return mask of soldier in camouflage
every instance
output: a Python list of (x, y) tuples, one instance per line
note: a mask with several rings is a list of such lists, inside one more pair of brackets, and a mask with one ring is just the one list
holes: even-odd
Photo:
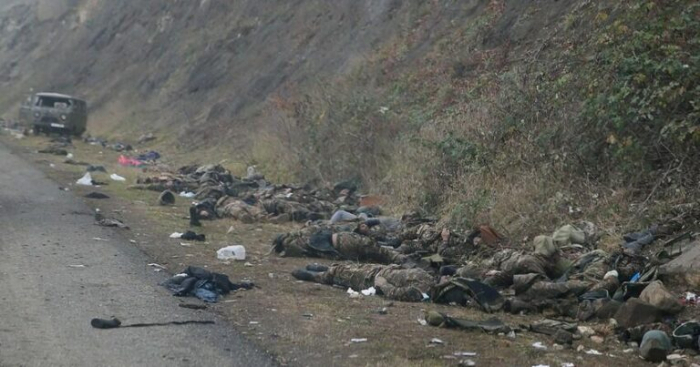
[(329, 267), (317, 265), (311, 265), (304, 269), (299, 269), (292, 272), (293, 277), (301, 280), (352, 288), (357, 291), (373, 287), (381, 294), (390, 299), (409, 302), (418, 302), (424, 300), (424, 294), (428, 294), (435, 283), (435, 278), (423, 269), (418, 268), (406, 269), (396, 265), (354, 264), (337, 264)]

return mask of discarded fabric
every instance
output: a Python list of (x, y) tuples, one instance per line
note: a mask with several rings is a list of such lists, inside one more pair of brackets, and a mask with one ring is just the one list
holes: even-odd
[[(101, 172), (106, 173), (106, 170), (104, 166), (98, 165), (88, 165), (86, 169), (87, 172)], [(72, 159), (72, 155), (71, 157), (67, 157), (67, 159)]]
[(366, 296), (372, 296), (376, 295), (376, 289), (373, 287), (371, 287), (367, 289), (361, 291), (362, 294)]
[(149, 151), (149, 152), (142, 154), (138, 155), (136, 158), (137, 161), (153, 161), (157, 160), (161, 157), (159, 153), (155, 151)]
[(92, 192), (84, 196), (87, 198), (96, 199), (108, 199), (111, 198), (107, 195), (102, 193), (96, 192)]
[(123, 177), (116, 174), (111, 174), (110, 177), (112, 180), (117, 181), (123, 182), (127, 180)]
[(184, 233), (174, 232), (168, 237), (173, 238), (181, 238), (183, 234)]
[(248, 282), (236, 283), (232, 283), (227, 275), (210, 272), (202, 268), (190, 266), (184, 270), (185, 276), (175, 276), (166, 281), (162, 285), (172, 291), (174, 295), (179, 297), (190, 296), (194, 296), (206, 302), (212, 303), (217, 302), (220, 297), (238, 289), (251, 289), (254, 285)]
[(120, 155), (118, 159), (118, 163), (123, 166), (133, 166), (135, 167), (142, 166), (144, 163), (138, 160), (122, 155)]
[(198, 241), (202, 242), (206, 240), (206, 236), (203, 234), (198, 234), (192, 231), (188, 231), (183, 234), (182, 234), (180, 238), (186, 240), (191, 240)]
[(83, 177), (78, 180), (77, 180), (76, 184), (86, 186), (93, 186), (93, 181), (91, 176), (89, 172), (83, 176)]
[(184, 192), (180, 192), (179, 196), (187, 198), (192, 198), (196, 196), (197, 195), (193, 192), (188, 192), (182, 191)]
[(367, 339), (365, 338), (352, 338), (351, 341), (353, 343), (358, 343), (367, 342)]
[(348, 288), (347, 292), (345, 293), (349, 294), (350, 298), (357, 298), (361, 297), (361, 294), (353, 290), (352, 288)]

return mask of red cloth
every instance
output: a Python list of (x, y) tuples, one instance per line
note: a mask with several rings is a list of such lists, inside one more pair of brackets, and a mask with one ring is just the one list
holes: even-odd
[(124, 156), (125, 155), (120, 155), (118, 159), (118, 163), (123, 166), (140, 166), (144, 164), (140, 161), (133, 158)]

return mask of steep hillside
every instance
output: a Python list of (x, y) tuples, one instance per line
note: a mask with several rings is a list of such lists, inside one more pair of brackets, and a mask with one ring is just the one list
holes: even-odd
[(20, 100), (31, 90), (51, 90), (83, 96), (91, 102), (90, 132), (113, 138), (132, 138), (147, 130), (160, 135), (158, 148), (184, 160), (210, 159), (255, 164), (272, 179), (295, 181), (359, 178), (367, 191), (384, 194), (396, 211), (416, 208), (440, 214), (460, 226), (489, 221), (513, 236), (534, 234), (557, 223), (584, 217), (605, 224), (610, 232), (666, 218), (685, 226), (697, 211), (699, 173), (700, 109), (699, 64), (700, 7), (694, 1), (495, 1), (287, 1), (283, 2), (206, 0), (178, 1), (37, 0), (4, 2), (0, 23), (0, 107), (4, 117), (14, 118)]

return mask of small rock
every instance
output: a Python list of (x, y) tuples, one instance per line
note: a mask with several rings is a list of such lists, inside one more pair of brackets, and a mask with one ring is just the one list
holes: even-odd
[(467, 359), (459, 362), (459, 365), (462, 366), (476, 366), (476, 364), (473, 360), (469, 359)]
[(628, 349), (623, 350), (623, 353), (629, 354), (630, 353), (634, 353), (636, 349), (632, 348), (628, 348)]
[(572, 335), (573, 340), (578, 340), (582, 339), (582, 335), (581, 334), (577, 332)]
[(273, 273), (268, 273), (268, 277), (271, 279), (275, 279), (273, 278), (275, 277)]
[(590, 337), (590, 340), (594, 342), (594, 343), (601, 344), (605, 341), (605, 338), (600, 336), (595, 335)]
[(677, 354), (668, 354), (670, 355), (666, 356), (667, 361), (673, 363), (677, 361), (683, 360), (685, 358), (683, 355)]
[(581, 345), (579, 345), (576, 349), (577, 352), (581, 352), (585, 350), (585, 346)]
[(249, 262), (245, 262), (244, 265), (246, 267), (253, 267), (253, 264)]
[(552, 349), (556, 351), (560, 351), (565, 349), (566, 348), (562, 345), (558, 344), (554, 343), (556, 344), (553, 344)]
[(628, 343), (628, 346), (634, 348), (638, 348), (639, 346), (638, 342), (632, 341)]
[(515, 340), (516, 338), (516, 333), (512, 330), (505, 336), (508, 338), (512, 340)]

